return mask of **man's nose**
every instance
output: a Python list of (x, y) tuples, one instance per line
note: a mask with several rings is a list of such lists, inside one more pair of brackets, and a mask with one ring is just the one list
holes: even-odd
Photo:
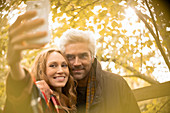
[(81, 61), (79, 57), (76, 57), (74, 62), (74, 66), (78, 66), (81, 65)]

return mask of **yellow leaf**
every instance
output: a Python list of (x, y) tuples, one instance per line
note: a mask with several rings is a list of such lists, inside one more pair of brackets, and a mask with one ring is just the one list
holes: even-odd
[(134, 35), (136, 32), (136, 30), (134, 30), (133, 33)]
[(112, 27), (114, 27), (118, 26), (118, 23), (114, 21), (111, 23)]
[(103, 29), (98, 33), (103, 36), (104, 36), (105, 32), (105, 29)]
[(124, 29), (120, 31), (124, 32), (122, 33), (126, 33), (128, 31)]
[(97, 29), (101, 29), (101, 24), (97, 26)]
[(106, 15), (108, 11), (107, 10), (103, 10), (99, 15), (101, 17), (107, 16)]
[(122, 24), (120, 22), (118, 25), (118, 28), (121, 28), (122, 26)]
[(93, 28), (93, 26), (89, 26), (88, 28), (93, 31), (94, 31)]
[(145, 37), (149, 37), (149, 33), (145, 33)]

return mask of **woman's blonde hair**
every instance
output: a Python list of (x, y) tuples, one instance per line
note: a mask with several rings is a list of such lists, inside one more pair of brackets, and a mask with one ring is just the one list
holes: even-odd
[(49, 85), (49, 82), (46, 75), (46, 67), (47, 57), (53, 52), (57, 52), (63, 56), (66, 61), (67, 62), (70, 74), (69, 78), (65, 86), (63, 87), (62, 88), (62, 92), (67, 98), (67, 103), (65, 100), (64, 104), (66, 104), (67, 110), (71, 111), (75, 111), (76, 109), (76, 82), (72, 76), (71, 68), (69, 63), (67, 59), (64, 55), (63, 53), (58, 50), (53, 48), (54, 49), (49, 49), (42, 52), (37, 56), (33, 64), (31, 71), (32, 75), (35, 77), (36, 81), (39, 80), (45, 80)]

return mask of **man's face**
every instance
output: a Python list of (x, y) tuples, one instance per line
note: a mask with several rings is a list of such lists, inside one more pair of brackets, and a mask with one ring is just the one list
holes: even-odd
[(76, 80), (81, 80), (86, 77), (90, 70), (93, 62), (93, 59), (92, 59), (90, 51), (88, 47), (87, 43), (83, 43), (77, 42), (79, 43), (70, 44), (66, 45), (65, 48), (65, 55), (66, 55), (68, 60), (70, 63), (72, 68), (73, 76)]

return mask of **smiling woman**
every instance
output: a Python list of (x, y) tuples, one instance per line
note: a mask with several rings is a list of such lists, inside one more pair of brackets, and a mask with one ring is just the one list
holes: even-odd
[[(73, 78), (71, 74), (70, 67), (69, 63), (64, 55), (59, 51), (55, 49), (47, 49), (39, 54), (36, 58), (33, 65), (30, 74), (25, 68), (24, 71), (26, 75), (25, 79), (17, 80), (17, 81), (12, 78), (10, 73), (7, 82), (7, 101), (5, 106), (4, 113), (21, 113), (26, 109), (27, 109), (26, 113), (75, 113), (76, 111), (76, 83)], [(40, 87), (37, 85), (41, 85), (37, 82), (33, 83), (32, 84), (31, 74), (33, 79), (34, 80), (42, 80), (38, 82), (40, 82), (44, 81), (43, 82), (51, 91), (49, 95), (44, 91), (42, 91)], [(16, 97), (16, 91), (18, 95), (21, 91), (20, 95)]]
[[(58, 104), (62, 108), (67, 111), (74, 111), (75, 109), (76, 96), (75, 95), (75, 83), (73, 78), (70, 74), (70, 67), (69, 63), (64, 55), (59, 51), (55, 49), (49, 49), (40, 53), (36, 58), (34, 63), (32, 67), (32, 73), (34, 77), (35, 75), (36, 80), (44, 80), (52, 90), (53, 94), (48, 97), (47, 95), (43, 95), (46, 97), (49, 99), (50, 99), (50, 103), (54, 104), (53, 99), (50, 97), (54, 97)], [(52, 105), (53, 108), (56, 106)], [(44, 91), (43, 94), (45, 94)], [(57, 107), (56, 110), (58, 109)]]
[[(40, 75), (40, 79), (46, 78), (47, 79), (46, 82), (52, 86), (59, 89), (60, 91), (61, 89), (61, 88), (65, 86), (68, 80), (69, 75), (69, 71), (68, 64), (64, 58), (59, 52), (55, 51), (54, 51), (50, 53), (49, 53), (47, 57), (47, 58), (44, 59), (43, 57), (42, 59), (41, 63), (42, 62), (46, 59), (46, 68), (44, 70), (42, 69), (39, 70), (47, 72), (45, 74), (46, 76), (42, 78), (40, 74), (39, 77)], [(41, 57), (41, 56), (42, 55), (38, 56)], [(34, 67), (33, 69), (35, 69)]]

